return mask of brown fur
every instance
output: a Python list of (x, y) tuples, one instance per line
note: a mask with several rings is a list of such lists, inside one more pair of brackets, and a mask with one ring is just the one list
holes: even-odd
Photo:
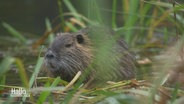
[[(101, 53), (100, 48), (95, 48), (97, 47), (101, 47), (102, 45), (102, 48), (110, 42), (112, 36), (110, 32), (106, 32), (107, 36), (103, 38), (99, 38), (99, 39), (94, 41), (94, 39), (88, 37), (88, 36), (93, 34), (91, 32), (91, 34), (85, 31), (78, 31), (80, 32), (72, 33), (60, 33), (60, 34), (54, 41), (50, 46), (46, 53), (45, 58), (45, 63), (49, 71), (55, 76), (60, 76), (62, 80), (63, 79), (67, 81), (70, 81), (75, 75), (79, 70), (83, 72), (88, 69), (87, 68), (91, 70), (89, 75), (87, 77), (91, 76), (95, 77), (94, 80), (101, 80), (106, 81), (110, 80), (115, 81), (119, 80), (135, 78), (135, 63), (134, 65), (135, 60), (134, 55), (129, 51), (127, 46), (123, 39), (121, 38), (117, 39), (113, 45), (112, 43), (112, 48), (105, 50), (105, 53)], [(98, 57), (96, 57), (96, 53), (103, 57), (101, 57), (99, 63), (98, 61)], [(92, 68), (88, 68), (91, 64)], [(101, 59), (105, 57), (104, 61)], [(106, 64), (109, 67), (105, 67)], [(106, 52), (107, 50), (107, 55), (105, 54)]]

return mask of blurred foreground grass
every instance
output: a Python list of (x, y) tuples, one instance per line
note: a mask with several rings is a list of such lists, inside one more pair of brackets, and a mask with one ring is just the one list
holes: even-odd
[[(31, 76), (30, 78), (27, 77), (26, 68), (23, 61), (17, 57), (5, 55), (0, 65), (0, 91), (2, 99), (0, 101), (9, 103), (16, 102), (39, 103), (37, 104), (50, 103), (74, 104), (78, 103), (85, 104), (99, 103), (100, 104), (156, 104), (183, 104), (179, 102), (183, 100), (184, 91), (175, 87), (176, 88), (163, 87), (162, 83), (166, 75), (167, 68), (160, 69), (159, 75), (156, 79), (152, 75), (153, 71), (152, 66), (154, 62), (152, 58), (159, 53), (169, 45), (173, 45), (180, 35), (181, 37), (184, 32), (184, 19), (183, 15), (184, 9), (184, 4), (180, 4), (176, 3), (175, 7), (171, 6), (174, 4), (168, 2), (137, 0), (121, 0), (123, 1), (115, 0), (100, 0), (102, 1), (94, 0), (82, 0), (78, 3), (83, 3), (86, 14), (81, 14), (75, 8), (69, 0), (58, 0), (58, 7), (60, 11), (60, 15), (59, 15), (61, 22), (58, 26), (52, 28), (52, 23), (46, 18), (46, 27), (47, 29), (43, 36), (34, 44), (37, 48), (46, 41), (49, 43), (53, 42), (54, 35), (53, 33), (60, 27), (64, 32), (73, 31), (77, 31), (81, 28), (93, 25), (103, 25), (111, 28), (114, 30), (127, 41), (131, 47), (131, 50), (135, 51), (138, 60), (143, 62), (138, 64), (138, 79), (142, 80), (127, 80), (119, 82), (110, 82), (105, 87), (94, 89), (84, 89), (80, 87), (80, 83), (67, 87), (61, 86), (57, 87), (57, 85), (66, 85), (66, 83), (59, 78), (49, 78), (37, 77), (43, 62), (43, 57), (38, 55), (38, 58)], [(7, 72), (12, 69), (12, 65), (16, 65), (22, 85), (18, 86), (10, 86), (6, 84), (6, 80), (12, 80), (6, 77)], [(32, 94), (28, 99), (24, 97), (15, 99), (6, 95), (11, 88), (21, 87), (28, 89), (26, 90)], [(27, 47), (26, 41), (28, 40), (15, 29), (7, 23), (3, 22), (2, 24), (10, 33), (14, 37), (21, 42)], [(67, 7), (70, 12), (65, 14), (63, 11), (63, 4)], [(149, 62), (143, 60), (148, 58)], [(71, 18), (64, 18), (69, 15)], [(176, 18), (173, 14), (176, 13)], [(167, 61), (173, 61), (171, 59)]]

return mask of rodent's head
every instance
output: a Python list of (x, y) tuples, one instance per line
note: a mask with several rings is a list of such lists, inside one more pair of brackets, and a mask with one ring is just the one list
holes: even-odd
[[(69, 80), (64, 78), (67, 77), (73, 77), (78, 71), (83, 70), (88, 66), (91, 61), (92, 57), (90, 40), (88, 38), (86, 33), (79, 31), (81, 32), (73, 33), (60, 33), (55, 39), (48, 49), (45, 55), (45, 63), (49, 70), (50, 71), (56, 76), (60, 76), (66, 80)], [(64, 75), (58, 75), (62, 73)]]

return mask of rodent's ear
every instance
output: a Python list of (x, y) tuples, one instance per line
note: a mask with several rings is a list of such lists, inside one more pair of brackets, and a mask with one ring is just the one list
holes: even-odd
[(84, 39), (83, 35), (79, 34), (77, 35), (76, 36), (77, 41), (79, 44), (83, 44), (84, 43)]
[(81, 28), (80, 32), (85, 35), (89, 33), (89, 28), (87, 27), (82, 29)]

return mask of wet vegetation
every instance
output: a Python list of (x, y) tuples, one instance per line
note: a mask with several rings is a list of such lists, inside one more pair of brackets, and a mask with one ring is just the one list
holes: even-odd
[[(44, 103), (79, 104), (157, 104), (184, 104), (184, 81), (183, 50), (184, 42), (183, 38), (184, 30), (184, 2), (181, 0), (157, 0), (153, 1), (145, 0), (78, 0), (74, 1), (70, 0), (57, 0), (57, 15), (54, 20), (45, 17), (45, 32), (40, 35), (33, 36), (30, 31), (26, 30), (27, 34), (21, 32), (21, 28), (17, 29), (17, 27), (11, 25), (11, 22), (5, 21), (1, 21), (1, 25), (6, 32), (10, 36), (0, 35), (0, 103), (23, 103), (40, 104)], [(76, 32), (83, 28), (91, 26), (104, 26), (115, 31), (117, 37), (123, 37), (130, 47), (130, 50), (135, 53), (137, 62), (137, 75), (136, 79), (130, 80), (125, 80), (118, 82), (109, 81), (104, 85), (96, 88), (86, 89), (82, 82), (80, 77), (81, 73), (77, 73), (71, 82), (67, 82), (59, 78), (60, 77), (54, 78), (48, 77), (45, 73), (41, 71), (45, 67), (43, 66), (44, 58), (44, 54), (48, 46), (53, 40), (58, 31), (65, 32)], [(97, 48), (101, 51), (94, 57), (105, 63), (101, 64), (103, 66), (99, 75), (107, 75), (103, 73), (111, 64), (105, 61), (109, 60), (107, 51), (114, 41), (108, 41), (108, 45)], [(11, 97), (11, 92), (13, 88), (19, 89), (23, 87), (30, 96)], [(94, 43), (99, 41), (98, 40), (102, 38), (97, 35), (94, 38)]]

